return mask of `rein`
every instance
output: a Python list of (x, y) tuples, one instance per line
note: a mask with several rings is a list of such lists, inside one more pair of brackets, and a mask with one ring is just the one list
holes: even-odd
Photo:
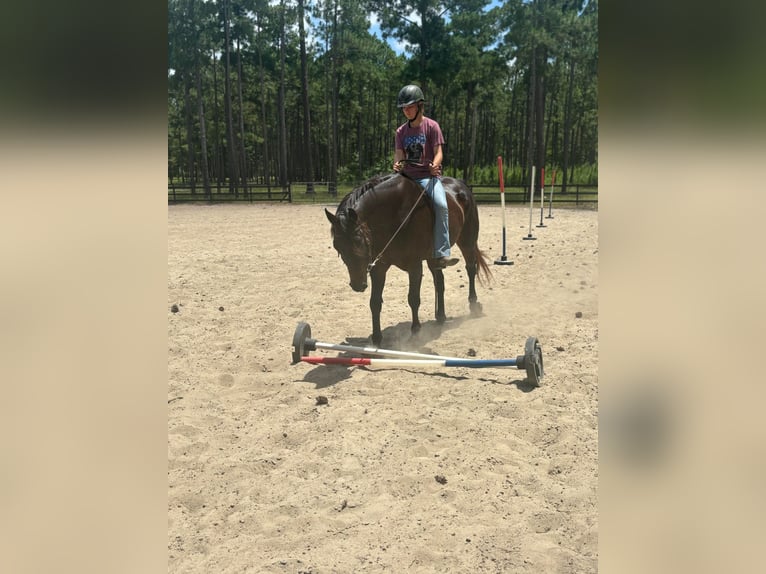
[(429, 185), (424, 188), (408, 213), (387, 243), (375, 258), (372, 263), (369, 264), (367, 268), (369, 273), (381, 258), (383, 254), (408, 221), (413, 212), (418, 205), (423, 196), (429, 188), (433, 188), (435, 178), (432, 176), (429, 181)]

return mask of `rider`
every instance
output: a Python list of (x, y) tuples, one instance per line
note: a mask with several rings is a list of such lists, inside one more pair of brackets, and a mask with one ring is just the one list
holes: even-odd
[[(439, 124), (434, 120), (423, 115), (424, 97), (421, 88), (415, 85), (407, 85), (400, 90), (397, 99), (397, 107), (402, 109), (407, 121), (396, 130), (395, 151), (393, 170), (397, 172), (402, 171), (426, 188), (435, 210), (435, 221), (433, 233), (434, 241), (434, 267), (440, 269), (456, 264), (460, 260), (450, 257), (449, 222), (449, 214), (446, 196), (441, 180), (443, 154), (442, 147), (444, 140)], [(433, 185), (429, 184), (433, 177)]]

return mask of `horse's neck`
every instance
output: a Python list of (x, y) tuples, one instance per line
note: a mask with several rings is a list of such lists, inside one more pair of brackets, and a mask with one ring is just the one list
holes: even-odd
[(360, 220), (366, 222), (373, 234), (375, 241), (387, 241), (404, 223), (408, 218), (413, 216), (413, 209), (423, 190), (417, 183), (410, 180), (402, 180), (404, 182), (379, 188), (373, 193), (368, 194), (362, 208), (358, 211)]

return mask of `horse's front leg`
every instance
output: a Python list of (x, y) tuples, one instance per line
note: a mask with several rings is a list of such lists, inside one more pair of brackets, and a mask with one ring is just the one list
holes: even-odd
[(415, 334), (420, 331), (421, 327), (418, 314), (420, 303), (420, 292), (422, 280), (422, 262), (419, 261), (408, 270), (409, 280), (408, 301), (412, 314), (412, 318), (411, 333)]
[(380, 346), (382, 342), (382, 333), (380, 321), (383, 300), (382, 295), (385, 284), (387, 268), (379, 264), (372, 268), (370, 272), (371, 284), (370, 308), (372, 316), (372, 342), (374, 346)]
[(435, 291), (435, 318), (438, 323), (444, 323), (446, 320), (444, 293), (445, 287), (443, 270), (434, 268), (429, 265), (429, 268), (432, 273)]

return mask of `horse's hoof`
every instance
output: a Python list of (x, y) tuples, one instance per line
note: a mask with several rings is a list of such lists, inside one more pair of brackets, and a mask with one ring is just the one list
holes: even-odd
[(482, 314), (482, 310), (483, 310), (482, 304), (477, 301), (474, 301), (469, 304), (470, 311), (472, 315), (478, 315)]
[(442, 324), (446, 322), (447, 319), (446, 314), (442, 314), (440, 315), (436, 315), (435, 319), (438, 324)]
[(374, 347), (379, 348), (382, 343), (382, 334), (378, 336), (373, 335), (371, 338), (372, 344)]
[(421, 324), (419, 323), (416, 324), (412, 324), (411, 329), (411, 334), (415, 334), (421, 331)]

